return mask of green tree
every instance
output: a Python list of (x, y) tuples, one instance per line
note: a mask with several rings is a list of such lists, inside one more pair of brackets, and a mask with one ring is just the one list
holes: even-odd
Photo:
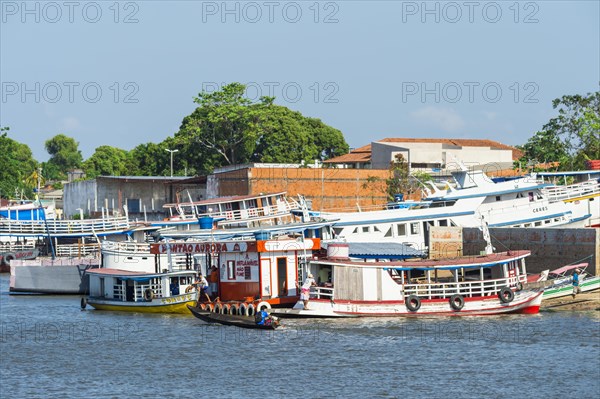
[[(238, 83), (231, 83), (218, 92), (210, 93), (200, 93), (194, 100), (199, 106), (192, 114), (184, 118), (179, 131), (175, 134), (174, 144), (180, 151), (178, 168), (187, 166), (194, 173), (208, 173), (220, 166), (250, 162), (296, 163), (318, 159), (322, 160), (347, 153), (349, 148), (340, 131), (328, 126), (318, 119), (305, 117), (300, 113), (274, 104), (274, 97), (263, 97), (257, 102), (253, 102), (244, 97), (245, 86)], [(184, 166), (183, 161), (189, 162)]]
[(25, 144), (20, 143), (8, 137), (9, 127), (0, 128), (0, 196), (13, 198), (17, 191), (24, 193), (28, 197), (32, 197), (33, 193), (32, 188), (24, 182), (30, 174), (37, 170), (38, 165), (37, 161), (33, 158), (30, 148)]
[(523, 151), (523, 155), (519, 160), (515, 162), (515, 167), (533, 166), (538, 163), (555, 162), (565, 163), (570, 160), (566, 145), (557, 134), (547, 131), (538, 132), (526, 142), (526, 144), (518, 148)]
[(252, 102), (244, 96), (246, 86), (239, 83), (233, 83), (223, 86), (222, 90), (210, 93), (202, 92), (194, 100), (199, 106), (192, 114), (184, 118), (178, 136), (184, 136), (195, 141), (210, 152), (214, 152), (222, 159), (222, 163), (226, 165), (248, 162), (248, 155), (252, 153), (259, 134), (259, 122), (258, 109), (252, 106)]
[(88, 178), (94, 178), (98, 176), (104, 176), (111, 175), (116, 176), (129, 175), (133, 172), (131, 157), (127, 151), (122, 149), (105, 145), (97, 148), (92, 156), (83, 163), (83, 168)]
[(78, 148), (79, 143), (74, 140), (74, 139), (63, 134), (59, 134), (50, 139), (45, 142), (45, 147), (47, 151), (51, 156), (44, 166), (46, 177), (50, 179), (65, 179), (67, 170), (81, 167), (82, 161), (83, 160), (82, 155)]
[(515, 167), (526, 165), (531, 165), (536, 162), (560, 162), (559, 170), (573, 170), (585, 168), (585, 159), (600, 159), (600, 91), (583, 95), (566, 95), (553, 101), (553, 108), (558, 110), (558, 115), (544, 125), (542, 131), (537, 132), (525, 145), (519, 148), (524, 151), (524, 155), (515, 163)]

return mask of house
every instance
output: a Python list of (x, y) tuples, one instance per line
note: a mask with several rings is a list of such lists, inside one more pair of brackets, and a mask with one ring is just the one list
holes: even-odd
[(455, 139), (433, 138), (385, 138), (354, 150), (347, 154), (324, 161), (324, 164), (341, 168), (364, 169), (387, 169), (398, 154), (402, 155), (409, 165), (410, 169), (419, 169), (429, 172), (447, 168), (458, 160), (467, 165), (485, 165), (494, 164), (498, 170), (512, 168), (512, 161), (522, 156), (522, 152), (515, 148), (492, 140), (482, 139)]

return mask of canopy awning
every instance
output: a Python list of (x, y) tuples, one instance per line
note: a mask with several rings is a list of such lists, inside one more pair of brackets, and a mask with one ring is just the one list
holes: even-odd
[(552, 274), (559, 275), (571, 270), (579, 268), (581, 269), (585, 269), (588, 265), (588, 263), (579, 263), (581, 264), (570, 265), (564, 266), (555, 270), (549, 272)]

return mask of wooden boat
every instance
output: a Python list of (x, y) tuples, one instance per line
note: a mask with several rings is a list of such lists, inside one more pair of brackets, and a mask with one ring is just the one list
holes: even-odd
[(193, 285), (194, 279), (197, 274), (194, 270), (160, 273), (144, 273), (113, 269), (100, 268), (88, 271), (90, 282), (90, 294), (87, 298), (82, 298), (81, 305), (83, 309), (88, 304), (99, 310), (109, 310), (154, 313), (188, 313), (187, 305), (196, 305), (198, 293)]
[(582, 272), (579, 277), (579, 287), (581, 293), (600, 289), (600, 276), (587, 275), (584, 271), (588, 265), (588, 263), (582, 263), (580, 264), (564, 266), (549, 273), (549, 285), (544, 289), (543, 299), (549, 299), (562, 297), (572, 295), (573, 291), (572, 280), (572, 271), (579, 268)]
[(247, 316), (231, 315), (218, 313), (207, 311), (203, 311), (197, 307), (188, 305), (187, 307), (195, 317), (208, 323), (216, 323), (224, 325), (236, 326), (242, 328), (254, 329), (273, 330), (280, 326), (278, 321), (268, 325), (260, 325), (256, 324), (254, 317)]
[(312, 288), (308, 309), (304, 309), (303, 301), (298, 301), (292, 310), (274, 311), (278, 316), (315, 317), (399, 316), (448, 316), (491, 315), (507, 313), (538, 313), (544, 288), (527, 288), (527, 276), (525, 266), (525, 258), (530, 255), (530, 251), (510, 251), (502, 253), (489, 253), (485, 255), (458, 257), (450, 259), (432, 259), (396, 262), (361, 262), (350, 260), (342, 253), (335, 257), (330, 254), (327, 258), (311, 261), (307, 271), (326, 283)]

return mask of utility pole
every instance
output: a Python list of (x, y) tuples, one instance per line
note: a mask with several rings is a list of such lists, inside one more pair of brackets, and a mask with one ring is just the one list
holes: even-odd
[(169, 152), (170, 152), (171, 157), (170, 158), (170, 163), (171, 177), (173, 177), (173, 153), (178, 152), (178, 149), (172, 150), (168, 149), (164, 149)]

